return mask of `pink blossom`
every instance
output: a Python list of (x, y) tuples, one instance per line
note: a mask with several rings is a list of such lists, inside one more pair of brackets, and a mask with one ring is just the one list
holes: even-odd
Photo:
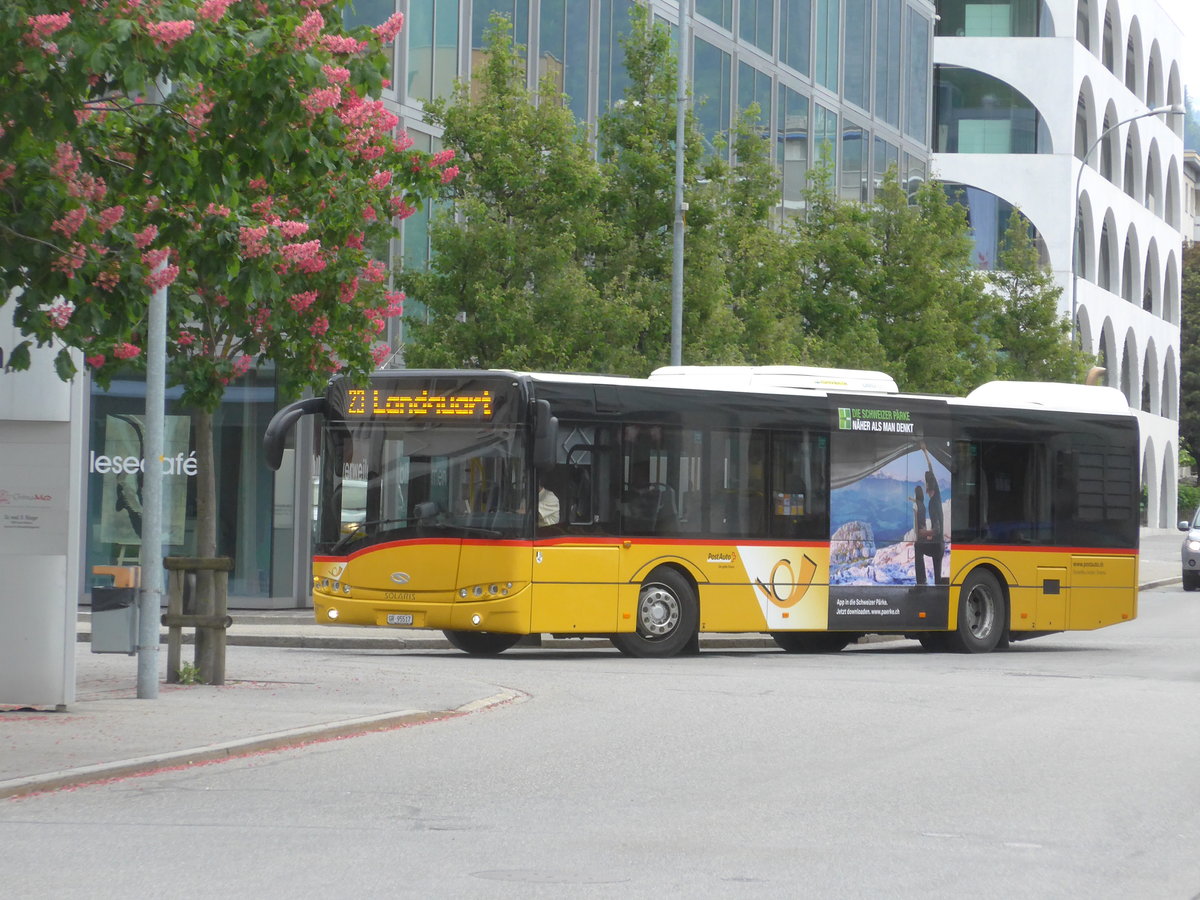
[(181, 20), (146, 24), (146, 29), (151, 38), (162, 47), (169, 49), (176, 43), (192, 34), (195, 27), (194, 21), (190, 20)]
[(345, 246), (350, 249), (358, 249), (360, 250), (364, 248), (364, 238), (365, 236), (363, 232), (357, 232), (347, 237)]
[(25, 42), (32, 47), (38, 47), (47, 44), (44, 48), (48, 53), (57, 53), (57, 45), (48, 41), (48, 38), (70, 24), (71, 16), (69, 12), (64, 12), (59, 14), (47, 14), (32, 16), (27, 20), (30, 30), (24, 37)]
[(260, 177), (250, 180), (248, 183), (248, 187), (253, 190), (266, 190), (268, 186), (266, 180)]
[(47, 311), (47, 315), (50, 320), (53, 327), (60, 330), (66, 326), (70, 319), (74, 311), (74, 307), (66, 303), (53, 306)]
[(317, 291), (307, 291), (293, 295), (287, 300), (295, 312), (299, 313), (303, 312), (317, 300)]
[(320, 253), (321, 245), (320, 239), (301, 243), (286, 244), (280, 247), (280, 252), (286, 261), (294, 263), (314, 258)]
[(368, 326), (373, 333), (378, 334), (382, 332), (386, 326), (383, 316), (378, 310), (372, 309), (366, 309), (363, 314), (368, 321)]
[(96, 354), (94, 355), (86, 356), (85, 360), (87, 364), (97, 369), (103, 366), (106, 362), (106, 358), (104, 354)]
[(366, 206), (362, 212), (362, 218), (366, 221), (375, 221), (377, 218), (377, 213), (373, 206)]
[(451, 166), (443, 170), (441, 178), (441, 184), (447, 184), (459, 175), (460, 170), (458, 166)]
[(253, 359), (248, 355), (242, 354), (232, 360), (233, 377), (239, 377), (245, 373), (251, 366)]
[(71, 237), (75, 234), (86, 219), (87, 211), (86, 207), (76, 207), (52, 223), (51, 229), (61, 234), (65, 237)]
[(397, 196), (391, 198), (390, 203), (391, 212), (394, 217), (402, 220), (408, 218), (416, 212), (416, 208), (408, 204), (402, 197)]
[(120, 274), (113, 268), (101, 272), (94, 280), (95, 285), (105, 292), (111, 292), (120, 282)]
[(153, 291), (161, 290), (174, 282), (178, 276), (179, 272), (179, 267), (175, 265), (168, 265), (168, 266), (150, 273), (144, 280), (146, 285)]
[(383, 170), (370, 177), (368, 181), (369, 186), (375, 189), (382, 189), (388, 186), (392, 180), (392, 172), (388, 170)]
[(329, 325), (328, 317), (322, 316), (316, 319), (309, 328), (310, 333), (315, 337), (319, 337), (323, 335), (328, 331)]
[(144, 251), (142, 255), (142, 262), (150, 269), (155, 269), (167, 262), (169, 255), (169, 250), (165, 248)]
[(270, 252), (270, 247), (264, 243), (268, 233), (268, 229), (266, 225), (258, 227), (240, 227), (239, 238), (242, 246), (241, 256), (248, 259), (263, 256)]
[(146, 248), (149, 244), (155, 240), (158, 234), (158, 228), (154, 225), (150, 225), (134, 235), (134, 243), (140, 249)]
[(286, 220), (280, 222), (278, 227), (281, 235), (286, 239), (291, 240), (304, 235), (309, 230), (310, 226), (305, 223), (296, 221)]
[(455, 158), (455, 150), (451, 149), (445, 149), (433, 155), (429, 163), (430, 168), (442, 166), (451, 161)]
[(399, 316), (403, 314), (405, 295), (403, 292), (387, 292), (384, 296), (388, 302), (388, 306), (382, 312), (383, 316), (387, 318), (391, 318)]
[(403, 131), (393, 139), (393, 150), (398, 153), (402, 152), (412, 146), (413, 140), (406, 131)]
[(204, 0), (197, 9), (197, 14), (199, 18), (215, 23), (224, 15), (230, 5), (237, 0)]
[(211, 202), (205, 210), (205, 215), (208, 216), (228, 217), (232, 214), (230, 208), (224, 205), (217, 205)]
[(379, 366), (392, 355), (392, 351), (389, 345), (385, 343), (378, 343), (373, 346), (371, 350), (372, 359), (375, 365)]
[(325, 24), (322, 14), (314, 9), (305, 18), (293, 33), (295, 50), (305, 50), (311, 47), (316, 41)]
[(322, 68), (322, 72), (330, 83), (339, 85), (347, 83), (350, 77), (350, 71), (343, 67), (334, 66), (326, 64)]
[(64, 274), (69, 279), (73, 279), (76, 271), (81, 267), (86, 258), (86, 248), (80, 243), (75, 243), (70, 250), (57, 257), (51, 264), (51, 268)]
[(124, 215), (125, 209), (123, 205), (115, 205), (100, 212), (97, 217), (100, 227), (101, 233), (106, 232), (116, 225)]
[(74, 180), (82, 161), (82, 157), (72, 145), (60, 142), (56, 147), (56, 158), (54, 163), (51, 167), (51, 173), (64, 182), (68, 182)]
[(119, 343), (113, 347), (113, 356), (119, 359), (130, 359), (138, 356), (141, 352), (141, 349), (129, 343)]
[(403, 14), (397, 12), (390, 17), (383, 23), (373, 28), (372, 30), (383, 44), (390, 44), (403, 27), (404, 18)]
[(341, 102), (342, 94), (341, 87), (335, 84), (329, 87), (315, 90), (301, 101), (301, 105), (312, 115), (316, 116), (324, 110), (336, 107)]
[(339, 300), (344, 304), (348, 304), (354, 299), (358, 292), (359, 286), (359, 278), (353, 277), (350, 282), (339, 285)]
[(177, 343), (181, 348), (190, 346), (195, 343), (196, 337), (190, 331), (182, 330), (179, 335)]
[(387, 278), (387, 271), (385, 265), (379, 260), (372, 259), (368, 261), (361, 276), (369, 282), (378, 283), (382, 283)]
[(16, 167), (14, 163), (10, 163), (5, 166), (0, 166), (0, 186), (2, 186), (16, 173)]
[(348, 36), (326, 35), (321, 37), (320, 42), (321, 48), (331, 53), (340, 54), (352, 54), (367, 49), (367, 42), (357, 40)]

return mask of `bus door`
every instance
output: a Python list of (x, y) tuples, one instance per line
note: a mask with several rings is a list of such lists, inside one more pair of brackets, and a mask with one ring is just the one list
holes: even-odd
[(616, 533), (617, 513), (615, 498), (619, 491), (615, 436), (610, 427), (560, 424), (560, 430), (568, 435), (560, 444), (557, 465), (539, 475), (536, 538), (534, 546), (532, 618), (530, 631), (571, 634), (613, 633), (617, 628), (617, 580), (620, 549)]

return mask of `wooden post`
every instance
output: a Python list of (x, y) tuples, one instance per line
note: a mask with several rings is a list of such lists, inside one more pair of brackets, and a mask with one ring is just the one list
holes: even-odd
[[(167, 682), (178, 683), (179, 676), (181, 632), (184, 627), (195, 628), (195, 664), (202, 682), (214, 685), (225, 684), (225, 666), (226, 630), (233, 621), (227, 614), (227, 597), (228, 575), (233, 569), (233, 561), (228, 557), (208, 558), (169, 557), (164, 559), (164, 567), (170, 572), (171, 584), (168, 614), (162, 617), (162, 623), (168, 627), (168, 663)], [(198, 582), (211, 577), (212, 591), (201, 591), (193, 614), (183, 615), (183, 588), (185, 576), (189, 572), (202, 574)]]

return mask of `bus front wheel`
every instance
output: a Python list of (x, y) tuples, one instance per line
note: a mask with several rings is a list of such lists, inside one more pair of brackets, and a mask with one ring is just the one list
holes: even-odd
[(496, 655), (510, 648), (520, 640), (520, 635), (503, 633), (459, 631), (445, 630), (443, 634), (452, 646), (471, 655)]
[(985, 653), (994, 650), (1000, 643), (1005, 631), (1006, 609), (1005, 596), (997, 578), (986, 569), (975, 569), (964, 581), (960, 590), (956, 631), (945, 634), (949, 650), (962, 653)]
[(699, 620), (699, 605), (695, 590), (687, 578), (674, 568), (663, 566), (652, 571), (640, 587), (636, 615), (636, 632), (611, 635), (611, 641), (620, 652), (630, 656), (648, 658), (670, 657), (680, 653), (697, 633)]

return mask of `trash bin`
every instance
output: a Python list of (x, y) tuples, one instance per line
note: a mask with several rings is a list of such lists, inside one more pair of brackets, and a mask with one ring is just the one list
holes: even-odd
[(136, 652), (138, 627), (137, 587), (92, 587), (91, 653), (122, 653), (133, 656)]

